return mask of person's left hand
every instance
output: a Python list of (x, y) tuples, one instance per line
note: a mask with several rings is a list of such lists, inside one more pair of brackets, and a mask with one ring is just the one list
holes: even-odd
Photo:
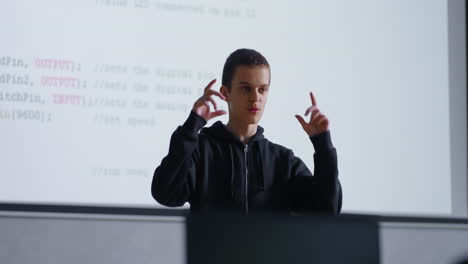
[(329, 129), (329, 121), (327, 117), (318, 109), (316, 100), (312, 92), (310, 92), (310, 96), (312, 104), (312, 106), (307, 109), (305, 113), (305, 117), (311, 112), (310, 121), (306, 122), (300, 115), (295, 115), (299, 122), (302, 126), (304, 130), (309, 136), (313, 136), (324, 132)]

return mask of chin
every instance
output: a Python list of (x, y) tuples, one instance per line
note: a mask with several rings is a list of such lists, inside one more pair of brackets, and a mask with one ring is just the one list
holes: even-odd
[(261, 118), (262, 117), (254, 117), (252, 118), (251, 118), (248, 120), (247, 121), (248, 124), (258, 124), (260, 122)]
[(245, 113), (243, 113), (238, 115), (234, 118), (236, 119), (242, 123), (249, 125), (257, 124), (260, 122), (263, 113), (258, 114), (260, 115), (255, 115), (253, 116), (249, 113), (243, 114)]

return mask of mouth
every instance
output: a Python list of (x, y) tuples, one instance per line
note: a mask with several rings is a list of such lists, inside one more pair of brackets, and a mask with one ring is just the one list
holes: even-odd
[(259, 112), (261, 110), (259, 108), (255, 107), (249, 107), (248, 110), (249, 111), (253, 113)]

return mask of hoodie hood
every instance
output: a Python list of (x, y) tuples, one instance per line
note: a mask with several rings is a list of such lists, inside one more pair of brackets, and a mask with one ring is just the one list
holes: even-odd
[[(217, 121), (210, 127), (206, 127), (201, 130), (200, 133), (201, 134), (209, 135), (211, 137), (216, 138), (224, 142), (239, 143), (243, 144), (238, 137), (229, 131), (226, 127), (221, 121)], [(264, 135), (263, 134), (264, 130), (261, 126), (257, 126), (257, 131), (255, 135), (251, 138), (248, 144), (250, 144), (260, 140), (264, 139)]]

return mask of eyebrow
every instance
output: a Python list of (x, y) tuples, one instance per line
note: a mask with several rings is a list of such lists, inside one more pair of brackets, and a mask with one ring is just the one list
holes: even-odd
[[(250, 85), (250, 83), (248, 82), (242, 81), (240, 82), (239, 83), (239, 84), (243, 84)], [(263, 85), (259, 85), (262, 86), (270, 86), (267, 84), (261, 84)]]

